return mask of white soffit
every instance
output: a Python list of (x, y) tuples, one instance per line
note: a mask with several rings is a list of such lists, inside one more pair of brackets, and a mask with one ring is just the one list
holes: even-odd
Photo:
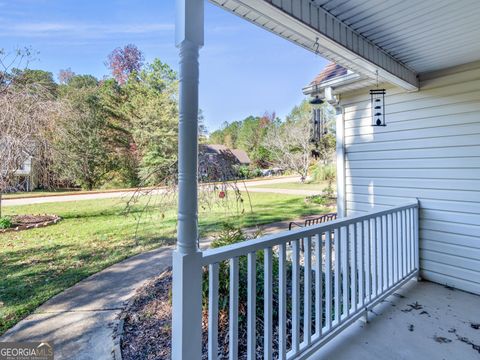
[(327, 11), (354, 30), (418, 73), (430, 72), (480, 60), (480, 0), (403, 0), (399, 1), (371, 0), (314, 0), (313, 2)]
[[(311, 51), (315, 51), (315, 42), (316, 36), (320, 37), (319, 53), (326, 58), (358, 73), (372, 78), (376, 67), (383, 69), (379, 73), (381, 78), (408, 89), (417, 86), (414, 74), (434, 71), (480, 60), (480, 0), (331, 0), (210, 0), (210, 1)], [(333, 33), (328, 34), (328, 27), (332, 28)], [(359, 43), (363, 49), (359, 49)]]
[(375, 79), (377, 71), (380, 79), (402, 87), (408, 90), (418, 90), (418, 81), (416, 72), (406, 66), (332, 15), (311, 0), (209, 0), (213, 3), (245, 19), (293, 42), (313, 52), (317, 52), (326, 58), (351, 70), (356, 73)]

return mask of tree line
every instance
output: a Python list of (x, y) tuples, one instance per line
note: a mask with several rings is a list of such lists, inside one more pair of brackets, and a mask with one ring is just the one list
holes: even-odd
[[(0, 116), (0, 193), (4, 192), (26, 155), (34, 157), (40, 187), (81, 187), (89, 190), (101, 187), (131, 187), (157, 185), (176, 172), (178, 133), (178, 74), (158, 58), (147, 64), (142, 52), (133, 44), (112, 51), (105, 62), (111, 74), (99, 80), (91, 75), (77, 74), (70, 69), (60, 70), (57, 82), (51, 72), (29, 69), (30, 49), (23, 49), (11, 54), (0, 51), (0, 105), (2, 109)], [(207, 136), (201, 111), (199, 117), (201, 142), (215, 143), (245, 150), (257, 168), (280, 167), (297, 173), (305, 178), (312, 161), (312, 151), (316, 148), (324, 162), (330, 157), (335, 148), (333, 130), (323, 138), (320, 145), (311, 144), (311, 105), (306, 100), (294, 108), (284, 121), (268, 111), (263, 116), (250, 116), (243, 120), (225, 124), (218, 130)], [(333, 113), (325, 104), (329, 127), (333, 129)]]
[(326, 120), (327, 133), (323, 135), (318, 143), (312, 143), (312, 105), (306, 100), (294, 107), (283, 121), (273, 113), (266, 112), (263, 116), (250, 116), (242, 120), (229, 123), (225, 122), (220, 129), (210, 134), (209, 143), (221, 144), (231, 148), (238, 148), (246, 151), (252, 161), (254, 166), (264, 168), (275, 166), (299, 174), (302, 178), (306, 178), (310, 166), (315, 163), (326, 164), (331, 162), (335, 147), (335, 134), (334, 111), (332, 107), (326, 103), (322, 105)]
[(76, 74), (71, 69), (61, 70), (58, 76), (59, 82), (55, 81), (52, 73), (46, 71), (29, 69), (25, 63), (30, 54), (27, 49), (11, 54), (0, 51), (0, 102), (3, 110), (0, 119), (0, 190), (4, 190), (8, 183), (12, 181), (12, 169), (18, 169), (26, 155), (34, 156), (40, 185), (44, 187), (55, 186), (80, 186), (86, 190), (105, 186), (122, 186), (155, 185), (176, 162), (178, 109), (177, 104), (178, 82), (177, 73), (159, 59), (145, 64), (143, 54), (134, 44), (115, 49), (109, 56), (106, 62), (112, 74), (100, 80), (91, 75)]

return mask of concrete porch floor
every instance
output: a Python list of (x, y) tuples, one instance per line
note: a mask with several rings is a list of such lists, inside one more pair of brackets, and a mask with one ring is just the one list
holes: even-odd
[(364, 359), (373, 360), (419, 360), (423, 359), (434, 360), (459, 360), (480, 359), (480, 330), (471, 325), (480, 323), (480, 296), (471, 294), (429, 282), (424, 281), (418, 282), (412, 281), (375, 308), (369, 315), (369, 324), (358, 321), (336, 338), (327, 344), (318, 352), (309, 359), (316, 360), (360, 360)]

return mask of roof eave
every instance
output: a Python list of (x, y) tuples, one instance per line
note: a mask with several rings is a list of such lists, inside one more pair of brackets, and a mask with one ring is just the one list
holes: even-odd
[(336, 77), (320, 83), (311, 83), (302, 89), (304, 95), (309, 95), (314, 96), (323, 92), (325, 88), (332, 88), (335, 92), (343, 86), (351, 84), (366, 79), (358, 74), (354, 73), (349, 73), (344, 75)]

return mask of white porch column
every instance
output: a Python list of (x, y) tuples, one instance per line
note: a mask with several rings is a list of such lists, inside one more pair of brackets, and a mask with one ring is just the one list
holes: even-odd
[(344, 111), (343, 107), (336, 107), (336, 148), (337, 186), (337, 213), (339, 218), (342, 218), (346, 216), (346, 199), (345, 176), (346, 176), (345, 169), (345, 157), (344, 134)]
[(198, 117), (199, 49), (203, 46), (204, 36), (204, 0), (176, 0), (177, 17), (176, 22), (176, 44), (179, 49), (180, 61), (179, 118), (179, 149), (178, 156), (179, 186), (177, 247), (173, 254), (173, 278), (172, 359), (185, 360), (201, 359), (202, 331), (201, 327), (202, 315), (201, 283), (202, 279), (201, 262), (202, 255), (197, 246), (198, 230), (197, 185), (198, 127)]

